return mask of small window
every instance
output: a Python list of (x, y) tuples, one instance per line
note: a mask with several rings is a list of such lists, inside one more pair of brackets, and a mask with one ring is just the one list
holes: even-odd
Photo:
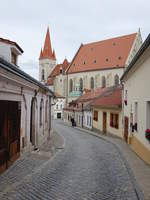
[(98, 121), (98, 111), (94, 110), (94, 121)]
[(85, 62), (84, 60), (84, 64), (85, 66)]
[(116, 44), (117, 43), (113, 42), (113, 46), (116, 46)]
[(106, 62), (110, 61), (108, 60), (110, 59), (106, 58)]
[(102, 87), (105, 88), (106, 86), (106, 80), (105, 76), (102, 76)]
[(75, 62), (73, 65), (75, 66)]
[(119, 85), (119, 76), (116, 74), (114, 78), (114, 85), (117, 85), (115, 86)]
[(117, 129), (119, 128), (119, 116), (120, 115), (111, 113), (110, 116), (110, 126)]
[(94, 60), (94, 63), (96, 63), (96, 60)]
[(123, 57), (119, 56), (118, 59), (121, 60), (122, 58)]
[(62, 82), (62, 79), (60, 79), (60, 82)]
[(62, 74), (62, 69), (60, 69), (60, 74)]
[(45, 78), (45, 73), (43, 68), (42, 70), (42, 79), (44, 82)]

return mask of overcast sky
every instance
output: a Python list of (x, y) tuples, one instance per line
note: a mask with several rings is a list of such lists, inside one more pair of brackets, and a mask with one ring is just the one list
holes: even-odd
[(86, 43), (105, 39), (135, 32), (137, 32), (140, 26), (143, 40), (146, 38), (150, 31), (150, 11), (149, 13), (150, 4), (150, 0), (128, 0), (124, 1), (120, 0), (51, 0), (2, 0), (0, 8), (0, 37), (1, 37), (16, 41), (24, 50), (24, 54), (20, 57), (19, 62), (22, 69), (36, 78), (38, 78), (38, 61), (40, 50), (44, 43), (47, 27), (49, 24), (52, 45), (56, 51), (57, 62), (61, 62), (66, 57), (71, 60), (76, 52), (81, 43)]

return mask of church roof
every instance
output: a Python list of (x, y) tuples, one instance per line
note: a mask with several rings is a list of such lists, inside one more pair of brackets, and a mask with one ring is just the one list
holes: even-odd
[(120, 68), (124, 67), (129, 54), (136, 37), (137, 33), (132, 34), (118, 37), (101, 41), (85, 44), (81, 44), (81, 45), (74, 57), (68, 69), (67, 70), (69, 74), (87, 71), (100, 70), (116, 68)]
[(67, 59), (65, 58), (62, 64), (57, 64), (53, 70), (52, 71), (48, 78), (47, 85), (53, 85), (54, 80), (54, 76), (55, 77), (59, 75), (60, 75), (60, 69), (62, 69), (62, 74), (64, 74), (66, 70), (69, 65), (69, 63)]
[(54, 49), (52, 53), (52, 49), (50, 37), (49, 27), (48, 27), (45, 40), (44, 45), (43, 51), (41, 48), (41, 51), (39, 59), (47, 59), (45, 58), (49, 59), (56, 60), (56, 57)]

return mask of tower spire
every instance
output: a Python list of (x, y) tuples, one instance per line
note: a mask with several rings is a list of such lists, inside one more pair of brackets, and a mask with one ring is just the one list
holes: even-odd
[(42, 58), (46, 58), (53, 59), (53, 54), (51, 44), (50, 35), (49, 28), (48, 26), (46, 36), (44, 44), (44, 46), (42, 54), (43, 54)]

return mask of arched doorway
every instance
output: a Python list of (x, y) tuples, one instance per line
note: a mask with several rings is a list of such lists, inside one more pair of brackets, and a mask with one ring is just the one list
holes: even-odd
[(30, 123), (30, 143), (31, 141), (32, 145), (35, 145), (36, 137), (36, 102), (37, 104), (36, 99), (37, 98), (33, 97), (31, 103), (31, 108)]

